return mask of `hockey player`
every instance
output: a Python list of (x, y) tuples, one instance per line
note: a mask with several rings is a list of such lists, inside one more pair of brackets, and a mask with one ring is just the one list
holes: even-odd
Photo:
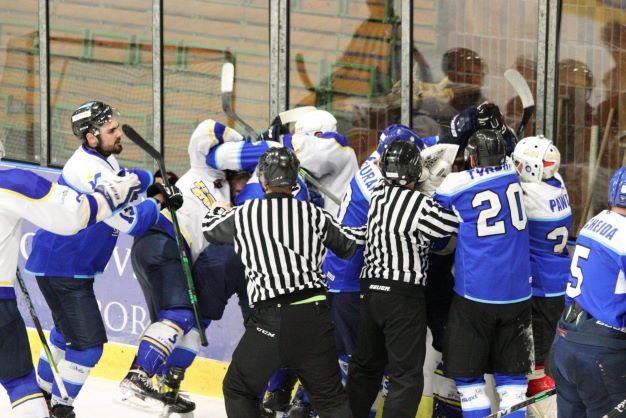
[[(62, 417), (73, 416), (72, 404), (91, 371), (102, 355), (103, 345), (107, 340), (105, 326), (93, 290), (94, 277), (103, 271), (111, 256), (120, 231), (135, 235), (141, 235), (157, 221), (160, 205), (158, 200), (150, 198), (128, 208), (103, 222), (89, 227), (73, 236), (62, 236), (42, 230), (37, 232), (33, 240), (31, 253), (26, 265), (27, 271), (36, 276), (38, 285), (51, 310), (55, 326), (51, 331), (52, 349), (57, 360), (60, 373), (68, 390), (69, 400), (62, 400), (57, 386), (53, 381), (50, 367), (44, 355), (40, 359), (38, 370), (38, 381), (43, 390), (52, 394), (52, 417)], [(73, 134), (83, 142), (66, 163), (58, 182), (82, 193), (92, 193), (99, 178), (122, 170), (115, 156), (122, 151), (122, 134), (114, 109), (98, 100), (82, 104), (71, 116)], [(127, 170), (139, 176), (144, 193), (152, 181), (152, 174), (145, 170)]]
[[(13, 410), (13, 416), (20, 418), (43, 418), (49, 416), (48, 408), (36, 380), (25, 324), (17, 308), (16, 295), (12, 285), (17, 266), (22, 218), (38, 226), (59, 234), (73, 234), (110, 216), (123, 205), (133, 199), (139, 191), (140, 184), (138, 177), (134, 174), (101, 177), (95, 185), (93, 194), (81, 195), (67, 187), (49, 181), (27, 170), (15, 169), (1, 169), (0, 174), (0, 256), (2, 260), (0, 264), (0, 383), (7, 391)], [(4, 147), (0, 140), (0, 161), (4, 156)]]
[[(136, 358), (128, 373), (119, 386), (124, 400), (130, 399), (132, 403), (159, 406), (168, 405), (171, 411), (184, 413), (192, 411), (195, 407), (194, 403), (177, 395), (186, 369), (191, 365), (200, 347), (200, 329), (195, 321), (187, 290), (187, 284), (177, 247), (169, 212), (162, 211), (157, 226), (152, 227), (146, 234), (135, 239), (131, 252), (131, 261), (148, 306), (152, 322), (145, 331), (140, 341)], [(182, 194), (185, 202), (177, 212), (178, 221), (192, 264), (209, 244), (201, 231), (202, 219), (215, 201), (229, 201), (231, 197), (228, 183), (224, 172), (208, 167), (207, 162), (209, 150), (217, 144), (233, 142), (241, 142), (244, 138), (237, 132), (212, 120), (205, 120), (198, 125), (191, 136), (188, 147), (191, 168), (176, 183)], [(159, 389), (154, 388), (151, 380), (155, 374), (159, 376)]]
[(566, 188), (558, 171), (560, 164), (560, 153), (550, 140), (542, 136), (524, 138), (516, 146), (512, 159), (520, 176), (524, 193), (524, 204), (527, 216), (530, 239), (530, 255), (532, 279), (532, 324), (535, 353), (535, 369), (529, 377), (527, 395), (531, 396), (554, 387), (554, 381), (544, 373), (544, 369), (558, 320), (564, 308), (564, 296), (569, 274), (570, 259), (566, 246), (569, 233), (572, 223), (572, 213)]
[(385, 365), (388, 369), (389, 379), (388, 393), (383, 409), (383, 417), (414, 418), (417, 411), (423, 388), (423, 369), (426, 347), (426, 317), (424, 293), (428, 255), (432, 241), (455, 234), (458, 228), (458, 220), (454, 213), (441, 207), (425, 194), (415, 189), (422, 174), (422, 162), (419, 149), (413, 142), (396, 140), (385, 149), (381, 158), (381, 170), (383, 177), (373, 190), (367, 217), (367, 240), (364, 252), (364, 266), (360, 274), (361, 282), (360, 318), (356, 351), (349, 366), (347, 389), (354, 418), (367, 418), (378, 391)]
[(558, 417), (601, 417), (626, 398), (626, 166), (622, 166), (614, 173), (609, 182), (608, 193), (609, 210), (602, 211), (585, 224), (579, 234), (571, 263), (569, 282), (566, 291), (566, 307), (558, 324), (557, 335), (552, 346), (549, 370), (556, 383)]
[[(466, 161), (471, 168), (465, 171), (449, 174), (437, 190), (435, 198), (443, 206), (453, 210), (461, 220), (455, 256), (455, 293), (450, 310), (443, 347), (443, 359), (447, 374), (455, 379), (459, 393), (464, 417), (483, 417), (490, 413), (490, 402), (485, 391), (484, 373), (493, 372), (500, 400), (499, 409), (506, 408), (524, 399), (526, 392), (526, 375), (531, 369), (533, 348), (531, 328), (531, 298), (529, 237), (526, 213), (523, 204), (523, 191), (513, 164), (506, 156), (506, 142), (497, 130), (479, 130), (470, 137), (465, 152)], [(525, 416), (525, 410), (519, 410), (511, 416)]]
[(224, 382), (224, 390), (227, 414), (232, 417), (259, 417), (258, 395), (272, 372), (279, 367), (292, 367), (302, 379), (320, 416), (341, 418), (350, 416), (341, 382), (329, 313), (325, 301), (325, 286), (321, 268), (326, 244), (348, 258), (363, 241), (364, 231), (350, 231), (338, 224), (330, 214), (308, 202), (299, 202), (290, 194), (296, 182), (299, 165), (296, 155), (286, 147), (268, 149), (259, 162), (259, 176), (266, 193), (265, 199), (249, 201), (230, 211), (215, 209), (208, 213), (203, 226), (207, 239), (215, 243), (226, 243), (234, 241), (235, 249), (246, 266), (249, 299), (256, 309), (246, 325), (246, 331), (235, 352)]
[[(280, 134), (282, 127), (278, 125), (270, 127), (271, 134), (265, 134), (261, 137), (270, 140), (253, 143), (249, 140), (238, 143), (224, 144), (212, 150), (207, 161), (213, 168), (234, 170), (245, 169), (251, 162), (255, 165), (261, 155), (268, 149), (278, 143), (294, 151), (301, 163), (301, 167), (305, 169), (336, 197), (340, 198), (345, 191), (352, 177), (358, 169), (358, 163), (354, 151), (349, 145), (345, 137), (336, 132), (336, 120), (329, 112), (319, 110), (306, 113), (295, 122), (295, 133)], [(340, 206), (328, 198), (324, 198), (324, 208), (334, 215)]]

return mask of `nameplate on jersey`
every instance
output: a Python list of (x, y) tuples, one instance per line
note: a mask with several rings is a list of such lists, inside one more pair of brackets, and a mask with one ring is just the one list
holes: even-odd
[(355, 179), (361, 193), (369, 199), (373, 190), (382, 176), (380, 170), (375, 166), (373, 161), (366, 161), (361, 167)]

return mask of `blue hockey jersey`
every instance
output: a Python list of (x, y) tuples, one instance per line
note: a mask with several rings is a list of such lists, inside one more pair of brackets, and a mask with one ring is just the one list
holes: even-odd
[(563, 295), (569, 278), (570, 258), (567, 249), (567, 241), (572, 222), (572, 213), (566, 188), (560, 175), (556, 174), (554, 178), (537, 183), (521, 182), (524, 193), (524, 204), (528, 218), (528, 224), (530, 240), (530, 254), (533, 296), (546, 297), (551, 297)]
[[(366, 160), (352, 179), (343, 197), (342, 203), (337, 218), (343, 225), (351, 227), (361, 227), (367, 223), (367, 215), (372, 192), (382, 175), (380, 170), (375, 162), (380, 156), (376, 150)], [(327, 280), (329, 292), (360, 292), (360, 275), (364, 262), (364, 247), (359, 247), (350, 259), (343, 259), (338, 257), (329, 249), (322, 267)]]
[[(33, 239), (32, 250), (25, 267), (28, 272), (34, 275), (82, 278), (91, 278), (103, 272), (112, 254), (120, 231), (133, 235), (142, 235), (158, 221), (159, 205), (154, 199), (147, 199), (138, 204), (127, 208), (101, 223), (95, 224), (72, 236), (62, 236), (40, 229)], [(104, 173), (115, 173), (122, 169), (113, 155), (106, 158), (82, 144), (67, 162), (58, 181), (60, 185), (65, 185), (80, 193), (92, 193), (96, 185), (96, 181)], [(142, 170), (128, 170), (138, 175), (144, 193), (153, 181), (152, 173)]]
[(566, 303), (570, 304), (573, 298), (580, 306), (598, 321), (626, 332), (626, 216), (608, 210), (600, 213), (585, 224), (578, 237), (571, 263), (570, 277), (566, 292)]
[(434, 198), (443, 206), (454, 211), (460, 219), (458, 239), (455, 255), (455, 292), (461, 296), (475, 301), (487, 303), (514, 303), (531, 298), (529, 234), (521, 184), (511, 161), (507, 158), (504, 164), (498, 167), (476, 168), (448, 175), (436, 191)]

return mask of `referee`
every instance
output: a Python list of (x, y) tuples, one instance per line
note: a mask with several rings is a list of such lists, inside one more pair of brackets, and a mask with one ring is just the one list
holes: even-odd
[(261, 417), (259, 396), (275, 369), (287, 367), (292, 368), (309, 393), (312, 404), (321, 418), (351, 418), (348, 400), (342, 385), (334, 338), (334, 331), (326, 301), (326, 286), (321, 267), (327, 247), (342, 257), (349, 258), (359, 245), (364, 245), (365, 227), (353, 230), (342, 226), (326, 211), (310, 203), (296, 200), (290, 193), (296, 184), (299, 162), (294, 153), (286, 148), (276, 147), (268, 150), (260, 158), (258, 167), (261, 184), (265, 192), (265, 199), (250, 200), (233, 209), (214, 208), (206, 215), (203, 227), (205, 236), (210, 243), (233, 243), (246, 268), (248, 297), (255, 310), (246, 323), (246, 330), (234, 353), (223, 384), (227, 415), (232, 418)]
[(386, 418), (415, 418), (423, 388), (423, 368), (426, 346), (426, 315), (424, 291), (429, 250), (434, 240), (456, 234), (458, 227), (458, 220), (454, 213), (443, 208), (415, 188), (422, 171), (420, 152), (414, 143), (399, 140), (389, 145), (381, 157), (381, 169), (383, 178), (373, 191), (368, 213), (367, 238), (364, 255), (365, 263), (361, 273), (361, 312), (356, 352), (349, 366), (347, 390), (354, 418), (366, 418), (377, 395), (386, 364), (389, 377), (389, 385), (382, 416)]

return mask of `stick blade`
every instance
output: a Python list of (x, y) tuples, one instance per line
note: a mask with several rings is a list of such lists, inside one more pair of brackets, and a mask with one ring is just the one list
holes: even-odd
[(233, 89), (234, 81), (234, 66), (231, 62), (227, 62), (222, 65), (221, 82), (221, 93), (232, 93)]
[(534, 107), (534, 100), (530, 89), (527, 82), (524, 78), (517, 70), (513, 69), (509, 69), (504, 72), (504, 76), (514, 89), (519, 96), (522, 102), (523, 108)]
[(317, 110), (317, 108), (313, 106), (301, 106), (303, 107), (298, 107), (284, 111), (279, 113), (280, 118), (283, 124), (295, 122), (302, 116), (307, 113)]

